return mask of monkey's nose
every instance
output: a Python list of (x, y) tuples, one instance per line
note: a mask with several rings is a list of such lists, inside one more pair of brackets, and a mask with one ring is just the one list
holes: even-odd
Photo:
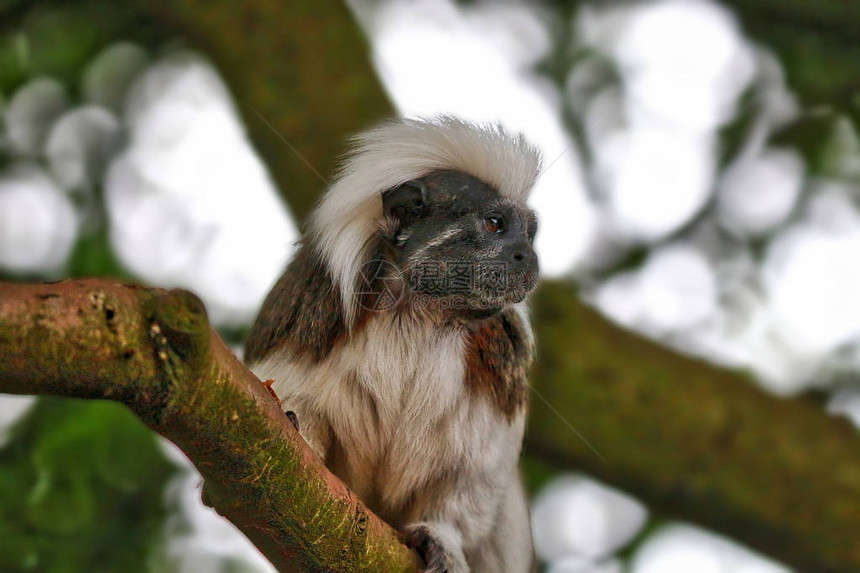
[(512, 266), (516, 270), (531, 272), (536, 273), (538, 270), (538, 262), (536, 254), (530, 246), (526, 245), (514, 245), (507, 252), (504, 257)]

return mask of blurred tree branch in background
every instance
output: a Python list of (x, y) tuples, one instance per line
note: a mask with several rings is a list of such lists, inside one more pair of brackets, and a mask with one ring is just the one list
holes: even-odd
[(296, 218), (304, 219), (325, 187), (350, 136), (391, 115), (392, 109), (371, 67), (367, 42), (344, 2), (309, 0), (287, 3), (265, 0), (255, 0), (250, 2), (183, 0), (176, 2), (136, 2), (135, 5), (168, 23), (213, 59), (232, 89), (252, 139)]
[[(678, 355), (612, 325), (579, 301), (571, 284), (545, 283), (533, 300), (540, 349), (534, 386), (607, 460), (603, 464), (542, 401), (534, 399), (527, 453), (560, 469), (581, 468), (632, 493), (671, 516), (697, 521), (804, 570), (843, 571), (860, 569), (860, 551), (852, 535), (860, 529), (860, 451), (860, 437), (846, 422), (829, 417), (809, 398), (782, 400), (763, 394), (745, 378)], [(146, 44), (164, 40), (163, 25), (168, 22), (173, 36), (185, 38), (211, 56), (230, 84), (254, 142), (295, 215), (303, 219), (325, 185), (304, 161), (328, 178), (348, 136), (393, 112), (369, 64), (366, 43), (345, 6), (335, 1), (280, 3), (258, 0), (242, 3), (185, 1), (107, 5), (89, 1), (38, 4), (37, 8), (67, 10), (93, 28), (92, 56), (102, 39), (138, 38)], [(728, 1), (738, 12), (743, 26), (789, 61), (790, 81), (806, 103), (853, 104), (858, 44), (853, 41), (859, 7), (839, 0), (818, 2)], [(36, 10), (19, 3), (1, 13), (7, 30), (33, 17)], [(288, 476), (279, 468), (283, 504), (299, 491), (303, 482)], [(217, 490), (214, 495), (237, 511), (255, 499)], [(59, 364), (39, 361), (27, 365), (36, 377), (53, 371)], [(60, 341), (56, 351), (76, 349), (77, 340)], [(0, 343), (18, 340), (0, 335)], [(50, 61), (43, 70), (53, 73)], [(579, 3), (559, 2), (569, 8)]]
[[(860, 525), (860, 505), (848, 500), (860, 500), (860, 437), (849, 421), (827, 415), (819, 403), (807, 398), (780, 399), (759, 389), (745, 377), (681, 355), (620, 328), (577, 300), (573, 286), (557, 282), (545, 282), (534, 297), (532, 311), (540, 351), (533, 383), (542, 399), (532, 399), (526, 452), (550, 462), (560, 469), (577, 467), (640, 497), (658, 511), (705, 525), (740, 540), (803, 571), (852, 571), (860, 567), (860, 547), (855, 541)], [(605, 459), (601, 459), (551, 411), (556, 408)]]
[(417, 555), (401, 544), (395, 531), (373, 514), (323, 464), (300, 437), (262, 383), (245, 368), (210, 328), (201, 301), (186, 291), (164, 291), (95, 280), (83, 280), (34, 286), (0, 283), (0, 392), (114, 400), (126, 405), (151, 428), (176, 443), (193, 462), (204, 478), (204, 500), (237, 525), (280, 571), (416, 571), (420, 565)]

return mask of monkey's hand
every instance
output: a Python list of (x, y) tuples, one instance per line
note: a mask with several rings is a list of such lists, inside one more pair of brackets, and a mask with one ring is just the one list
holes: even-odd
[(470, 570), (462, 550), (459, 532), (451, 525), (443, 523), (418, 522), (405, 527), (406, 541), (408, 546), (417, 550), (427, 564), (423, 573), (469, 573)]

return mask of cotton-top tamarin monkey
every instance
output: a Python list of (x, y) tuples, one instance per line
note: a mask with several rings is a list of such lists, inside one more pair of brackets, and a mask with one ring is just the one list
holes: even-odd
[(444, 116), (433, 120), (399, 120), (359, 135), (337, 178), (313, 214), (298, 252), (267, 298), (247, 342), (245, 361), (262, 380), (271, 380), (284, 409), (296, 414), (301, 434), (329, 468), (376, 513), (401, 531), (426, 560), (426, 571), (436, 573), (525, 573), (534, 567), (528, 510), (518, 471), (528, 393), (527, 374), (533, 355), (532, 334), (522, 302), (537, 282), (538, 262), (532, 245), (538, 222), (525, 202), (539, 171), (540, 155), (531, 145), (495, 126), (478, 126)]

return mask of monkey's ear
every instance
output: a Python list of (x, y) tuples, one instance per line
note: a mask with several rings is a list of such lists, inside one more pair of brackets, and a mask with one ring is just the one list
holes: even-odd
[(424, 181), (417, 179), (402, 184), (399, 186), (382, 193), (383, 207), (383, 213), (386, 218), (396, 218), (402, 222), (415, 218), (420, 215), (427, 201), (427, 189)]

